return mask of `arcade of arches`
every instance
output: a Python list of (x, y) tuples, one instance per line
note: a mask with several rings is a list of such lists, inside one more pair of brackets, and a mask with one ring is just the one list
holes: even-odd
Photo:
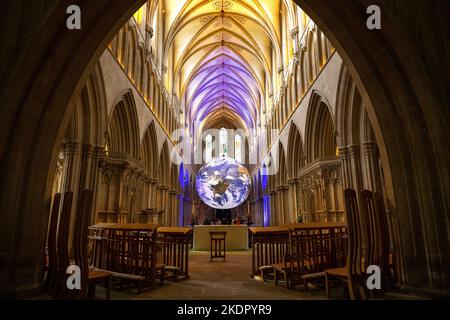
[[(410, 50), (406, 41), (385, 49), (392, 57), (374, 48), (381, 40), (375, 35), (373, 43), (350, 44), (351, 28), (358, 29), (350, 20), (351, 14), (362, 10), (364, 0), (345, 8), (315, 0), (294, 2), (289, 0), (152, 0), (147, 1), (120, 1), (124, 12), (99, 19), (98, 35), (88, 12), (76, 42), (82, 49), (89, 48), (88, 40), (97, 46), (72, 57), (81, 65), (69, 65), (67, 71), (56, 74), (49, 71), (37, 79), (55, 81), (53, 87), (10, 90), (13, 97), (6, 105), (29, 103), (32, 109), (37, 96), (43, 98), (36, 103), (61, 105), (23, 123), (22, 114), (12, 117), (12, 107), (0, 111), (8, 124), (1, 128), (2, 168), (11, 168), (10, 173), (1, 176), (1, 285), (3, 292), (16, 292), (40, 287), (43, 273), (41, 253), (45, 247), (52, 195), (72, 191), (76, 200), (85, 188), (93, 191), (91, 222), (154, 223), (169, 227), (181, 227), (215, 218), (215, 211), (202, 203), (195, 190), (196, 173), (209, 158), (225, 155), (237, 159), (250, 170), (252, 184), (249, 198), (231, 214), (257, 226), (282, 226), (297, 222), (345, 222), (344, 189), (369, 190), (383, 195), (396, 285), (420, 292), (445, 293), (450, 289), (449, 213), (448, 148), (446, 130), (448, 110), (443, 112), (445, 84), (441, 83), (428, 92), (428, 84), (440, 81), (417, 67), (396, 74), (388, 67), (401, 53)], [(402, 30), (391, 21), (395, 12), (399, 15), (399, 24), (411, 14), (386, 3), (386, 32), (394, 30), (389, 41), (400, 37)], [(40, 146), (22, 138), (30, 132), (49, 139)], [(9, 76), (27, 66), (35, 67), (38, 61), (30, 60), (4, 75)], [(373, 64), (386, 74), (386, 83), (367, 67)], [(57, 62), (74, 47), (70, 46), (58, 53), (49, 52)], [(348, 13), (341, 25), (333, 24), (338, 17), (329, 12)], [(63, 90), (70, 91), (66, 97), (52, 96), (50, 90)], [(51, 129), (38, 130), (36, 121), (46, 122)], [(409, 110), (392, 107), (392, 113), (387, 114), (388, 106), (411, 105)], [(368, 30), (353, 32), (356, 43)], [(61, 75), (78, 69), (75, 80)], [(404, 87), (397, 74), (411, 77)], [(47, 7), (57, 12), (64, 6), (53, 3)], [(25, 171), (33, 177), (15, 181)], [(434, 45), (440, 43), (438, 31), (428, 30), (435, 33)], [(3, 11), (12, 12), (19, 7), (12, 4)], [(106, 1), (91, 1), (106, 9)], [(90, 27), (92, 39), (82, 38)], [(22, 154), (25, 160), (16, 162), (21, 169), (12, 164)], [(92, 8), (86, 1), (79, 1), (81, 7)], [(407, 67), (415, 57), (402, 60)], [(359, 53), (367, 55), (366, 61), (355, 56)], [(410, 93), (423, 85), (423, 92)], [(51, 28), (43, 23), (37, 30)], [(401, 144), (415, 141), (415, 147)], [(71, 232), (76, 221), (72, 213)], [(23, 187), (22, 181), (37, 188)], [(79, 204), (73, 201), (73, 213)], [(14, 42), (12, 34), (5, 41)], [(20, 203), (29, 201), (31, 208)], [(52, 46), (49, 40), (41, 46)]]

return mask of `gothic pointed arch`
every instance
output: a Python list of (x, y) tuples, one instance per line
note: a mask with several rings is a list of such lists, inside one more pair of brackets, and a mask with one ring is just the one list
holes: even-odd
[(306, 158), (308, 163), (321, 159), (336, 158), (336, 153), (337, 149), (336, 142), (336, 131), (331, 111), (327, 102), (322, 96), (317, 93), (313, 93), (309, 105), (307, 115), (305, 132), (306, 132), (305, 142), (306, 148)]
[(144, 134), (141, 146), (141, 161), (144, 165), (147, 172), (150, 177), (155, 178), (157, 173), (159, 159), (158, 158), (158, 143), (156, 131), (154, 121), (151, 121)]
[(288, 160), (288, 169), (290, 177), (292, 178), (297, 176), (300, 169), (302, 169), (305, 165), (305, 155), (303, 145), (303, 140), (296, 124), (293, 121), (289, 129), (288, 148), (287, 158)]
[(139, 123), (134, 99), (132, 94), (129, 90), (119, 95), (115, 101), (109, 124), (109, 129), (108, 133), (111, 145), (109, 147), (110, 152), (119, 156), (122, 155), (127, 155), (134, 159), (139, 159)]

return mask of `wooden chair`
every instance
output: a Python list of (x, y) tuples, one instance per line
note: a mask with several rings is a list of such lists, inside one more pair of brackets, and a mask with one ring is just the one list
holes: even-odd
[(382, 288), (385, 288), (388, 284), (392, 284), (393, 280), (389, 270), (389, 234), (385, 209), (382, 195), (378, 193), (373, 193), (365, 189), (362, 193), (363, 206), (365, 210), (365, 213), (369, 220), (370, 242), (368, 245), (368, 260), (365, 266), (372, 265), (376, 265), (380, 267), (382, 274)]
[(111, 294), (112, 273), (101, 270), (97, 270), (89, 267), (88, 250), (88, 245), (89, 241), (88, 236), (88, 226), (89, 226), (93, 195), (91, 190), (85, 190), (81, 193), (76, 214), (73, 241), (75, 264), (79, 266), (82, 274), (81, 281), (81, 285), (80, 298), (84, 299), (87, 297), (93, 299), (95, 296), (95, 289), (97, 284), (105, 283), (106, 291), (106, 300), (110, 300)]
[(220, 232), (216, 231), (218, 232), (209, 232), (210, 236), (211, 243), (210, 252), (210, 262), (211, 262), (216, 258), (222, 258), (224, 262), (225, 260), (226, 262), (226, 236), (227, 232)]
[(57, 234), (59, 214), (60, 207), (61, 201), (61, 193), (57, 193), (54, 197), (52, 206), (47, 244), (48, 248), (48, 269), (46, 278), (45, 289), (47, 292), (52, 293), (54, 292), (57, 280), (58, 269), (57, 252)]
[(350, 188), (344, 191), (348, 230), (348, 240), (347, 263), (345, 267), (327, 269), (324, 273), (325, 277), (326, 293), (328, 298), (331, 298), (330, 289), (330, 280), (334, 278), (341, 280), (347, 283), (349, 294), (352, 300), (356, 299), (355, 286), (359, 287), (362, 300), (366, 298), (364, 279), (364, 270), (362, 266), (364, 261), (363, 252), (363, 241), (362, 236), (365, 232), (367, 236), (366, 224), (361, 223), (357, 201), (356, 192)]
[(63, 194), (63, 206), (59, 218), (59, 223), (57, 229), (57, 241), (56, 245), (57, 259), (57, 270), (55, 282), (54, 287), (50, 289), (50, 293), (52, 294), (54, 298), (64, 298), (67, 290), (66, 285), (66, 280), (67, 276), (66, 272), (68, 267), (70, 264), (70, 259), (68, 249), (68, 237), (70, 224), (70, 220), (71, 210), (73, 198), (73, 193), (69, 191)]
[(307, 253), (307, 242), (309, 239), (307, 231), (297, 231), (289, 230), (289, 241), (288, 252), (285, 254), (284, 261), (280, 263), (273, 264), (274, 279), (275, 285), (278, 285), (278, 274), (282, 274), (287, 288), (295, 288), (295, 282), (302, 275), (306, 273), (307, 265), (308, 261), (306, 253)]

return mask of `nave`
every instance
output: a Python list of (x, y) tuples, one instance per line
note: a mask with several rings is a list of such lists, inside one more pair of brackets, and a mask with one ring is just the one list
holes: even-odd
[[(76, 1), (88, 14), (80, 32), (56, 31), (56, 26), (65, 25), (65, 2), (47, 6), (35, 16), (54, 20), (22, 35), (27, 41), (14, 42), (14, 34), (5, 40), (19, 52), (10, 51), (4, 65), (15, 66), (6, 73), (1, 95), (1, 194), (0, 209), (2, 214), (1, 295), (23, 297), (46, 294), (58, 299), (93, 298), (86, 287), (99, 287), (95, 297), (102, 296), (104, 284), (112, 283), (111, 299), (122, 297), (116, 281), (126, 278), (134, 289), (123, 298), (176, 298), (200, 281), (201, 287), (220, 282), (235, 270), (243, 283), (222, 283), (230, 293), (258, 298), (267, 290), (270, 296), (321, 299), (327, 297), (326, 284), (330, 274), (331, 298), (385, 298), (394, 292), (411, 293), (435, 297), (448, 295), (449, 246), (448, 237), (448, 167), (445, 85), (445, 68), (437, 68), (431, 49), (443, 40), (429, 23), (432, 11), (418, 0), (414, 10), (382, 2), (387, 15), (385, 29), (371, 32), (364, 27), (367, 16), (363, 0), (352, 6), (320, 1), (208, 0), (174, 0), (123, 1), (112, 7), (102, 0)], [(227, 250), (231, 257), (221, 269), (202, 274), (200, 260), (207, 251), (200, 253), (194, 250), (196, 230), (206, 226), (229, 229), (237, 225), (247, 226), (248, 246), (242, 246), (246, 263), (235, 266), (234, 258), (242, 254)], [(214, 196), (204, 197), (197, 181), (201, 170), (214, 160), (226, 158), (239, 164), (238, 174), (250, 183), (227, 195), (234, 176), (209, 183)], [(379, 265), (383, 276), (383, 291), (366, 291), (367, 266)], [(72, 265), (81, 266), (83, 290), (74, 292), (65, 287), (66, 269)], [(302, 284), (310, 277), (321, 286), (320, 293), (307, 292)], [(273, 285), (273, 276), (278, 273), (291, 289)], [(194, 291), (198, 298), (214, 297), (214, 291)], [(154, 290), (137, 293), (141, 281)], [(20, 30), (21, 20), (9, 19), (5, 21)], [(232, 195), (234, 207), (219, 208)], [(228, 230), (226, 240), (230, 246), (235, 236)], [(252, 293), (239, 285), (262, 288)], [(269, 273), (266, 284), (249, 277), (265, 277)], [(173, 283), (172, 274), (187, 278)], [(189, 278), (184, 265), (190, 260), (191, 268)], [(419, 9), (423, 16), (408, 20)], [(198, 271), (209, 280), (196, 279)], [(178, 248), (168, 254), (163, 247)], [(161, 276), (165, 284), (157, 285)]]

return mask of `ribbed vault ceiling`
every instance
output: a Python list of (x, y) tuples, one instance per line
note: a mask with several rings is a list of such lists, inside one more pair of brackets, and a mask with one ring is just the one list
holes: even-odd
[(256, 128), (260, 110), (263, 104), (267, 88), (272, 92), (272, 77), (277, 72), (272, 69), (280, 64), (280, 0), (169, 0), (165, 2), (166, 19), (165, 24), (166, 28), (164, 57), (172, 56), (173, 74), (173, 88), (180, 99), (181, 106), (185, 111), (185, 119), (188, 124), (200, 123), (200, 127), (210, 127), (225, 118), (237, 128)]

